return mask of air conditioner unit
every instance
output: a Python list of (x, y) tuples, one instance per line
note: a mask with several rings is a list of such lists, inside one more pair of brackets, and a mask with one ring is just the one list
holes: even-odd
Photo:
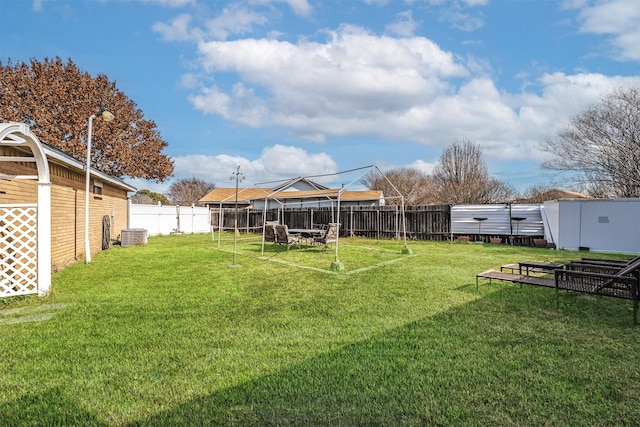
[(121, 232), (121, 246), (125, 247), (126, 246), (142, 245), (147, 244), (147, 235), (148, 233), (146, 229), (138, 228), (136, 229), (123, 229)]

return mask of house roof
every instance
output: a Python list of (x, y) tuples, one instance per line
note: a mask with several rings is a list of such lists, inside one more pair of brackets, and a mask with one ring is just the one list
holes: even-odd
[[(83, 172), (86, 170), (85, 163), (74, 158), (54, 147), (38, 141), (46, 158), (47, 162), (58, 164), (74, 170)], [(126, 183), (121, 179), (107, 174), (92, 168), (91, 167), (90, 174), (97, 178), (114, 186), (114, 187), (123, 189), (127, 191), (136, 191), (136, 188)], [(24, 153), (30, 153), (31, 150), (25, 149), (25, 140), (16, 133), (10, 133), (3, 142), (7, 142), (17, 150)], [(14, 126), (21, 126), (28, 131), (29, 127), (22, 123), (12, 122), (0, 123), (0, 130), (5, 130)]]
[[(247, 204), (254, 200), (259, 200), (267, 198), (280, 200), (303, 199), (337, 199), (339, 190), (337, 189), (324, 189), (320, 190), (278, 191), (274, 192), (270, 189), (252, 188), (238, 188), (238, 203)], [(236, 188), (216, 188), (200, 199), (200, 202), (209, 204), (220, 203), (230, 203), (235, 202)], [(344, 201), (375, 200), (379, 200), (384, 196), (381, 190), (366, 190), (364, 191), (344, 191), (340, 199)], [(277, 188), (283, 188), (282, 186)]]
[(550, 200), (583, 199), (589, 199), (593, 197), (578, 192), (560, 189), (551, 189), (534, 198), (523, 198), (514, 200), (515, 203), (538, 203), (544, 200)]
[[(218, 203), (225, 202), (230, 203), (235, 202), (236, 187), (232, 188), (216, 188), (203, 197), (199, 201), (202, 203)], [(252, 188), (238, 188), (237, 198), (239, 203), (246, 204), (257, 198), (264, 198), (270, 193), (270, 189)]]
[(327, 190), (328, 187), (321, 185), (306, 178), (302, 177), (298, 177), (289, 180), (270, 189), (271, 192), (275, 192), (280, 191), (293, 186), (295, 184), (302, 181), (306, 182), (313, 187), (319, 190)]
[[(325, 199), (337, 199), (340, 190), (336, 189), (325, 189), (327, 190), (291, 191), (286, 191), (274, 193), (271, 197), (275, 199)], [(340, 199), (344, 201), (375, 200), (382, 198), (382, 191), (378, 190), (354, 191), (347, 191), (342, 192)]]
[[(43, 148), (48, 160), (52, 162), (64, 165), (80, 171), (85, 171), (85, 163), (81, 162), (58, 149), (49, 145), (42, 143)], [(128, 184), (121, 179), (97, 170), (91, 167), (91, 175), (116, 187), (124, 189), (128, 191), (136, 191), (136, 188)]]

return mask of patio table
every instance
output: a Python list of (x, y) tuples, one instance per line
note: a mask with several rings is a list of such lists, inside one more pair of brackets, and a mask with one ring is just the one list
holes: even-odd
[(308, 240), (312, 240), (317, 237), (321, 237), (325, 235), (327, 231), (326, 229), (288, 229), (289, 234), (296, 235)]

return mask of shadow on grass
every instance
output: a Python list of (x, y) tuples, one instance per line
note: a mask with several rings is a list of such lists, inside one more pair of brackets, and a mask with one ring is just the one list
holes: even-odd
[[(640, 418), (640, 408), (637, 404), (640, 387), (637, 365), (640, 349), (637, 338), (638, 329), (631, 326), (626, 304), (606, 299), (582, 299), (574, 294), (561, 294), (558, 304), (552, 289), (505, 287), (473, 302), (433, 317), (428, 317), (382, 334), (335, 350), (279, 371), (194, 400), (129, 424), (142, 426), (177, 425), (470, 425), (630, 425)], [(0, 407), (4, 425), (30, 425), (30, 418), (50, 425), (101, 425), (97, 417), (80, 408), (59, 390), (49, 390), (40, 395), (22, 397)], [(492, 290), (485, 286), (481, 292)]]
[(105, 426), (108, 425), (99, 421), (96, 416), (76, 404), (59, 389), (48, 389), (41, 394), (24, 396), (0, 406), (0, 423), (4, 426)]
[[(597, 309), (602, 313), (581, 318), (594, 302), (561, 296), (566, 309), (556, 309), (555, 293), (546, 289), (508, 288), (450, 312), (415, 322), (376, 337), (344, 347), (288, 368), (189, 402), (132, 424), (145, 426), (222, 424), (227, 425), (482, 425), (628, 424), (640, 417), (636, 398), (640, 391), (637, 374), (634, 380), (621, 372), (634, 369), (640, 349), (634, 337), (638, 330), (628, 326), (621, 308), (627, 306), (596, 300)], [(611, 354), (628, 348), (630, 342), (635, 344), (631, 353), (616, 361), (616, 366), (598, 360), (609, 360)]]

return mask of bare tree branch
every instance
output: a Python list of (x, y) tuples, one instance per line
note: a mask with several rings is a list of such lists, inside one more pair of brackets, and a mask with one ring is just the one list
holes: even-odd
[(482, 157), (481, 148), (470, 140), (464, 139), (455, 141), (443, 151), (433, 174), (433, 179), (435, 183), (437, 200), (441, 203), (456, 204), (470, 204), (493, 203), (510, 201), (516, 193), (513, 187), (489, 175), (489, 171)]
[(190, 178), (188, 179), (180, 179), (172, 183), (169, 188), (167, 195), (175, 205), (188, 206), (194, 204), (199, 204), (199, 200), (216, 187), (215, 184), (208, 183), (203, 180), (195, 178)]
[(637, 197), (640, 193), (640, 87), (630, 87), (618, 89), (600, 101), (573, 118), (567, 128), (558, 131), (556, 136), (543, 142), (542, 149), (555, 156), (541, 165), (545, 168), (555, 170), (577, 172), (573, 181), (587, 187), (590, 195), (604, 197)]
[(385, 171), (383, 177), (378, 171), (372, 171), (366, 174), (360, 182), (371, 190), (381, 190), (385, 196), (390, 197), (384, 201), (388, 205), (399, 205), (402, 201), (398, 198), (391, 197), (397, 194), (396, 190), (402, 194), (405, 205), (424, 205), (434, 203), (434, 184), (430, 177), (415, 169), (408, 168)]

